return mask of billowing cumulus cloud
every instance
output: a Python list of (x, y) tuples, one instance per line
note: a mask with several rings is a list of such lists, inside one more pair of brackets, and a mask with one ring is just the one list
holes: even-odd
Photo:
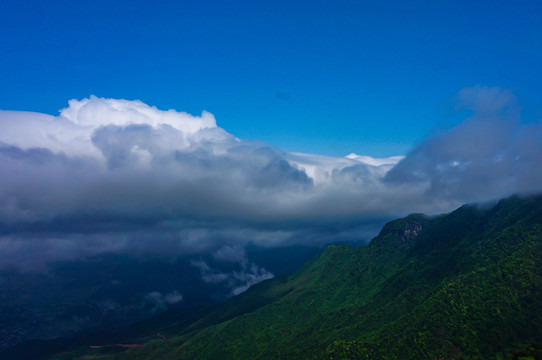
[(284, 152), (268, 144), (239, 139), (218, 126), (212, 114), (203, 112), (199, 117), (172, 110), (162, 111), (138, 101), (92, 98), (72, 101), (58, 116), (0, 110), (0, 268), (12, 267), (27, 270), (45, 269), (49, 262), (110, 253), (151, 254), (161, 256), (210, 253), (218, 260), (237, 262), (244, 257), (245, 245), (274, 246), (301, 243), (321, 244), (334, 241), (367, 240), (385, 219), (415, 211), (432, 213), (450, 210), (464, 202), (486, 200), (524, 191), (541, 191), (542, 127), (538, 124), (522, 125), (517, 101), (510, 92), (496, 88), (475, 87), (461, 91), (458, 96), (460, 105), (474, 114), (453, 128), (429, 137), (404, 156), (379, 159), (351, 154), (343, 158)]

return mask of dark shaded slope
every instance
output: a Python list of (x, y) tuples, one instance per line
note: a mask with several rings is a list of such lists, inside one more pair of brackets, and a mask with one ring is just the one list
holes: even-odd
[[(51, 340), (33, 340), (27, 341), (0, 353), (0, 359), (12, 360), (34, 360), (48, 357), (66, 359), (90, 356), (106, 356), (111, 353), (116, 353), (123, 348), (112, 346), (106, 346), (97, 350), (88, 350), (92, 346), (100, 346), (112, 344), (140, 344), (159, 340), (162, 336), (168, 338), (175, 336), (177, 337), (196, 332), (210, 326), (255, 310), (278, 299), (289, 291), (290, 287), (281, 285), (286, 283), (287, 279), (283, 276), (266, 281), (252, 287), (250, 297), (243, 293), (219, 305), (186, 309), (169, 310), (153, 318), (132, 325), (120, 331), (99, 332)], [(162, 340), (157, 342), (162, 345)]]

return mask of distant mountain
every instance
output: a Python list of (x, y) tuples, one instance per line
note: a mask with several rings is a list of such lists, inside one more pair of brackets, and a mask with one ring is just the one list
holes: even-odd
[[(542, 342), (542, 195), (527, 198), (511, 197), (491, 206), (466, 205), (449, 214), (433, 217), (416, 214), (386, 224), (378, 236), (365, 247), (330, 246), (290, 276), (264, 281), (221, 305), (189, 311), (171, 311), (119, 333), (103, 334), (67, 341), (49, 347), (47, 351), (66, 352), (54, 355), (51, 359), (300, 359), (512, 359), (514, 352), (521, 351), (527, 355), (540, 354), (539, 347), (530, 345)], [(117, 344), (135, 344), (129, 350)]]

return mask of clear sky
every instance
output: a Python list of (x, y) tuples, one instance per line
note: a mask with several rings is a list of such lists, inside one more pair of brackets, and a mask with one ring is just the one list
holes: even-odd
[(204, 108), (215, 115), (218, 125), (237, 137), (266, 141), (284, 150), (342, 156), (351, 152), (376, 156), (404, 155), (414, 144), (441, 127), (449, 127), (457, 122), (453, 114), (455, 96), (461, 89), (478, 85), (511, 89), (523, 107), (523, 121), (533, 122), (542, 117), (542, 1), (164, 1), (65, 1), (3, 0), (0, 13), (0, 109), (34, 111), (57, 115), (70, 98), (83, 99), (93, 94), (100, 97), (139, 100), (164, 110), (171, 108), (199, 115)]

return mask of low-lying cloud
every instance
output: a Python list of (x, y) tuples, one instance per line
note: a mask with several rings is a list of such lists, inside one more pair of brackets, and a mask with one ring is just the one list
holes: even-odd
[(157, 291), (154, 291), (149, 293), (144, 297), (143, 302), (143, 306), (150, 305), (151, 309), (150, 308), (151, 312), (156, 312), (166, 310), (169, 305), (174, 305), (179, 303), (183, 300), (183, 296), (177, 291), (175, 291), (165, 294), (163, 294)]
[(237, 295), (245, 291), (253, 285), (265, 280), (273, 278), (274, 274), (259, 266), (254, 263), (249, 263), (247, 259), (243, 259), (239, 265), (239, 269), (233, 270), (229, 272), (225, 272), (219, 269), (210, 267), (204, 260), (191, 261), (191, 265), (199, 269), (200, 271), (202, 280), (207, 283), (216, 284), (225, 284), (231, 291), (231, 295)]
[(519, 192), (536, 192), (542, 189), (542, 127), (538, 124), (522, 124), (517, 100), (509, 91), (496, 88), (475, 87), (461, 91), (458, 96), (461, 105), (473, 114), (452, 129), (428, 137), (404, 156), (379, 159), (354, 154), (341, 158), (284, 152), (268, 144), (239, 139), (217, 126), (212, 114), (203, 112), (199, 117), (172, 110), (162, 111), (141, 102), (98, 98), (71, 100), (58, 116), (24, 112), (0, 111), (0, 268), (44, 269), (49, 262), (107, 253), (128, 253), (164, 256), (211, 253), (216, 257), (236, 261), (244, 257), (243, 248), (248, 244), (275, 246), (304, 243), (319, 244), (337, 241), (367, 240), (384, 220), (414, 211), (431, 213), (447, 211), (465, 202), (488, 200)]

